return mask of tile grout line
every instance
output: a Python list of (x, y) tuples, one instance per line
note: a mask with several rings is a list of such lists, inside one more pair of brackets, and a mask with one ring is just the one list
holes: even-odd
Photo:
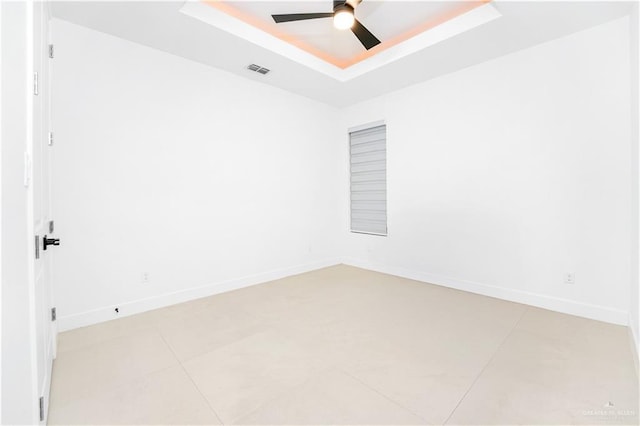
[[(103, 396), (110, 391), (119, 389), (131, 383), (168, 370), (174, 367), (174, 365), (168, 365), (135, 377), (119, 382), (108, 383), (107, 386), (101, 386), (92, 392), (91, 391), (79, 397), (63, 402), (51, 403), (51, 396), (54, 392), (53, 385), (50, 391), (50, 397), (49, 410), (58, 410), (65, 408), (74, 403), (84, 401), (88, 399)], [(108, 343), (113, 340), (132, 337), (142, 332), (146, 333), (150, 331), (156, 332), (161, 338), (163, 342), (168, 346), (162, 335), (155, 325), (151, 325), (137, 329), (130, 334), (119, 335), (100, 340), (89, 344), (80, 346), (76, 348), (63, 351), (58, 353), (58, 356), (64, 356), (64, 354), (68, 354), (80, 351), (84, 351), (94, 346)], [(170, 347), (168, 347), (178, 362), (180, 363)]]
[(415, 416), (426, 423), (428, 421), (420, 415), (414, 412), (400, 403), (378, 390), (364, 382), (362, 380), (345, 370), (341, 367), (334, 367), (338, 370), (357, 381), (359, 383), (391, 402), (397, 406)]
[(237, 416), (232, 422), (235, 422), (251, 415), (252, 414), (257, 412), (266, 406), (266, 405), (276, 401), (288, 393), (297, 390), (301, 389), (313, 380), (314, 380), (322, 373), (320, 372), (315, 375), (309, 377), (302, 382), (289, 388), (283, 390), (279, 392), (274, 396), (268, 399), (246, 413)]
[(184, 366), (182, 362), (178, 357), (171, 346), (168, 343), (162, 333), (158, 330), (159, 334), (164, 342), (172, 353), (178, 362), (183, 371), (192, 383), (198, 392), (207, 404), (214, 415), (217, 418), (221, 425), (225, 425), (223, 421), (209, 401), (204, 395)]
[(446, 425), (464, 400), (468, 394), (475, 385), (486, 369), (493, 360), (499, 351), (508, 339), (519, 324), (526, 313), (530, 309), (526, 305), (525, 308), (520, 316), (509, 332), (505, 336), (500, 343), (490, 358), (477, 375), (469, 387), (465, 392), (451, 412), (447, 418), (443, 423), (443, 425)]
[(50, 405), (49, 409), (59, 410), (66, 408), (72, 404), (88, 400), (94, 398), (102, 397), (109, 392), (119, 390), (129, 385), (133, 382), (144, 379), (150, 376), (167, 371), (168, 370), (175, 367), (173, 364), (165, 367), (155, 370), (125, 381), (112, 383), (106, 387), (100, 387), (95, 391), (86, 393), (82, 396), (62, 403), (58, 402), (54, 406)]
[[(288, 393), (295, 390), (301, 389), (325, 372), (337, 368), (334, 366), (327, 366), (326, 368), (322, 368), (315, 374), (308, 377), (303, 381), (298, 384), (282, 390), (272, 397), (261, 403), (256, 407), (247, 412), (236, 417), (232, 422), (232, 424), (252, 414), (257, 412), (268, 404), (274, 402)], [(289, 340), (293, 341), (277, 327), (273, 326), (269, 330)], [(305, 348), (302, 349), (307, 352)]]

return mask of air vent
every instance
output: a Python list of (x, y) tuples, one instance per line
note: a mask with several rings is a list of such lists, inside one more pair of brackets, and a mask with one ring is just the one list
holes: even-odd
[(265, 75), (270, 72), (270, 70), (259, 65), (253, 64), (251, 64), (247, 66), (247, 69)]

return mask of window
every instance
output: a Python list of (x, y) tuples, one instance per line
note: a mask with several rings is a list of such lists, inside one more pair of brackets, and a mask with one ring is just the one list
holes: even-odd
[(386, 124), (350, 132), (350, 190), (351, 212), (351, 232), (381, 235), (387, 235), (386, 188)]

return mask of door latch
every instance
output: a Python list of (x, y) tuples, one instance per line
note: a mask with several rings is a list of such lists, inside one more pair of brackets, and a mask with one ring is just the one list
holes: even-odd
[(60, 244), (60, 239), (54, 238), (47, 238), (46, 234), (43, 238), (43, 250), (45, 250), (46, 251), (48, 246), (59, 246)]

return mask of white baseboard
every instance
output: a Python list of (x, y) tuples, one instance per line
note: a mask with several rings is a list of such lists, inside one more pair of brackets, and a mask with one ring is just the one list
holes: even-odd
[[(627, 312), (606, 307), (578, 302), (570, 300), (516, 290), (422, 272), (350, 258), (337, 259), (335, 258), (276, 270), (155, 296), (115, 305), (106, 306), (93, 310), (58, 318), (58, 331), (61, 332), (176, 304), (275, 280), (294, 275), (342, 263), (352, 266), (441, 286), (542, 308), (568, 314), (625, 326), (629, 325), (629, 318)], [(117, 305), (120, 311), (117, 315), (114, 310)], [(637, 352), (638, 342), (634, 342)], [(632, 339), (636, 339), (632, 332)]]
[(344, 258), (343, 263), (352, 266), (401, 277), (487, 296), (568, 314), (615, 324), (629, 326), (628, 312), (601, 306), (588, 304), (560, 298), (474, 282), (456, 279), (439, 275), (409, 270), (403, 268), (350, 258)]
[[(57, 319), (59, 332), (65, 331), (135, 314), (217, 294), (271, 281), (335, 265), (341, 263), (340, 259), (328, 259), (280, 269), (197, 287), (159, 295), (115, 305), (106, 306), (93, 310), (66, 316), (62, 316)], [(116, 315), (115, 310), (117, 306), (120, 312)]]

